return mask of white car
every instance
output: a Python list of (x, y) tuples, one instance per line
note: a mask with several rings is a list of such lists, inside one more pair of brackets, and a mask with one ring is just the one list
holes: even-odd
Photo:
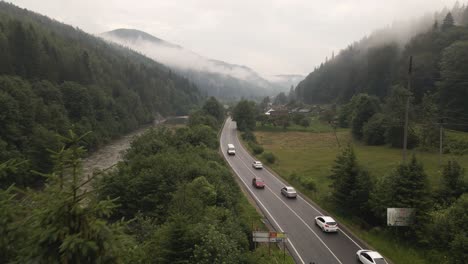
[(288, 198), (296, 198), (297, 196), (296, 190), (292, 187), (290, 186), (286, 186), (281, 189), (281, 194), (282, 194)]
[(262, 163), (259, 161), (254, 161), (252, 165), (253, 168), (258, 169), (262, 169), (263, 167)]
[(357, 254), (357, 260), (364, 264), (388, 264), (388, 263), (378, 252), (370, 250), (358, 250), (356, 254)]
[(316, 225), (320, 227), (324, 232), (337, 232), (338, 230), (338, 226), (335, 220), (332, 218), (328, 216), (317, 216), (316, 218), (315, 216), (315, 221)]

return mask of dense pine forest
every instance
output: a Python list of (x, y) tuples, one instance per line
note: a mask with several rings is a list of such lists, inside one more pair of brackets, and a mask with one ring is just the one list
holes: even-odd
[[(439, 110), (437, 118), (448, 118), (444, 122), (451, 123), (453, 128), (467, 130), (468, 126), (460, 126), (459, 123), (467, 123), (468, 110), (466, 102), (468, 98), (466, 90), (468, 79), (468, 7), (457, 5), (452, 9), (437, 13), (431, 24), (427, 24), (423, 32), (415, 35), (407, 42), (403, 44), (391, 39), (392, 28), (371, 35), (341, 51), (338, 55), (333, 56), (317, 68), (303, 81), (295, 88), (295, 93), (298, 99), (308, 104), (327, 103), (345, 104), (355, 95), (362, 93), (377, 97), (380, 101), (385, 101), (397, 88), (409, 89), (414, 105), (421, 105), (425, 96), (432, 96), (432, 100)], [(412, 66), (408, 65), (412, 56)]]
[(118, 46), (114, 46), (80, 30), (7, 3), (0, 1), (0, 163), (13, 160), (22, 165), (15, 170), (0, 176), (0, 188), (15, 183), (23, 187), (41, 182), (42, 177), (30, 171), (49, 172), (53, 165), (48, 149), (54, 150), (60, 145), (56, 134), (64, 135), (71, 128), (78, 134), (93, 131), (79, 143), (91, 151), (114, 138), (135, 129), (143, 124), (150, 123), (159, 116), (187, 114), (190, 108), (200, 102), (200, 96), (196, 87), (185, 79), (174, 74), (163, 66), (141, 55)]

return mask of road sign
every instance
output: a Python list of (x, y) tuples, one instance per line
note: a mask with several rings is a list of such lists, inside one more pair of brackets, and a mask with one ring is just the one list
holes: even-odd
[(390, 226), (408, 226), (413, 224), (414, 216), (414, 208), (387, 208), (387, 225)]
[(273, 243), (286, 241), (287, 238), (286, 233), (271, 232), (265, 231), (253, 231), (252, 236), (253, 234), (253, 242), (265, 242)]

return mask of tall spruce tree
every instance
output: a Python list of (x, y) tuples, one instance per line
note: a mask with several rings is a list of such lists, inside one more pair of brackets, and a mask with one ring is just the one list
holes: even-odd
[(408, 163), (401, 164), (387, 176), (380, 180), (372, 197), (372, 208), (377, 217), (383, 220), (387, 208), (415, 208), (415, 213), (414, 224), (404, 234), (413, 239), (418, 239), (422, 243), (428, 237), (424, 232), (425, 227), (428, 222), (428, 211), (431, 199), (429, 192), (427, 175), (424, 171), (422, 164), (418, 162), (414, 155)]
[(454, 26), (454, 19), (450, 11), (446, 16), (443, 21), (442, 27), (441, 27), (443, 31), (444, 31)]
[(81, 158), (85, 152), (84, 148), (79, 145), (83, 138), (70, 131), (69, 137), (62, 138), (64, 147), (53, 155), (56, 165), (53, 174), (45, 175), (48, 179), (46, 187), (42, 192), (30, 192), (23, 206), (30, 207), (31, 216), (27, 218), (26, 222), (32, 232), (28, 241), (23, 247), (19, 262), (26, 263), (119, 263), (122, 252), (119, 237), (121, 233), (116, 225), (109, 225), (103, 218), (109, 215), (116, 206), (112, 200), (104, 200), (98, 201), (92, 193), (87, 191), (84, 185), (91, 179), (82, 179)]
[(333, 200), (337, 208), (343, 212), (349, 214), (353, 214), (359, 216), (367, 212), (368, 204), (369, 194), (372, 189), (372, 183), (370, 179), (369, 173), (358, 164), (355, 153), (352, 146), (348, 145), (337, 157), (332, 168), (332, 172), (329, 176), (332, 182), (330, 186), (332, 190), (332, 194)]
[(440, 192), (440, 196), (441, 200), (446, 201), (444, 202), (450, 203), (457, 199), (461, 195), (466, 191), (466, 183), (464, 180), (464, 169), (460, 166), (458, 162), (453, 160), (447, 162), (447, 164), (443, 167), (441, 187)]

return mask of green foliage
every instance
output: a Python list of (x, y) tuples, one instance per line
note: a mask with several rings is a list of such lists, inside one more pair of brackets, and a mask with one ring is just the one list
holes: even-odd
[(439, 147), (439, 138), (440, 134), (439, 127), (435, 124), (441, 121), (438, 117), (440, 112), (436, 103), (436, 96), (433, 94), (425, 94), (422, 100), (420, 107), (420, 119), (422, 123), (420, 128), (419, 135), (419, 146), (425, 149), (433, 149)]
[[(0, 236), (0, 263), (6, 263), (11, 262), (19, 255), (19, 251), (26, 241), (27, 235), (24, 228), (22, 228), (18, 221), (25, 212), (16, 206), (16, 202), (17, 196), (13, 187), (11, 187), (5, 190), (0, 189), (0, 232), (3, 236)], [(0, 166), (0, 171), (4, 170), (7, 167)]]
[[(150, 130), (134, 140), (124, 157), (124, 161), (118, 164), (117, 169), (103, 177), (99, 185), (99, 197), (117, 199), (120, 205), (112, 214), (111, 219), (119, 219), (123, 217), (127, 219), (135, 218), (134, 224), (130, 225), (129, 231), (138, 240), (138, 246), (143, 251), (141, 263), (247, 263), (250, 255), (248, 239), (250, 222), (238, 217), (242, 194), (218, 153), (216, 148), (211, 148), (207, 142), (217, 142), (217, 134), (207, 125), (194, 125), (188, 127), (171, 130), (162, 128)], [(199, 116), (201, 120), (206, 120), (203, 116)], [(202, 115), (209, 115), (203, 111)]]
[(248, 143), (254, 154), (257, 155), (262, 154), (264, 151), (263, 147), (260, 145), (253, 142), (250, 142)]
[(188, 127), (192, 127), (200, 125), (206, 125), (215, 128), (219, 125), (215, 117), (205, 114), (202, 110), (198, 110), (191, 113), (188, 120)]
[(444, 148), (444, 152), (462, 156), (463, 155), (468, 154), (468, 141), (462, 139), (452, 138), (446, 138), (446, 140)]
[[(2, 262), (39, 263), (120, 263), (122, 258), (128, 251), (121, 242), (125, 242), (125, 246), (131, 246), (131, 242), (126, 237), (121, 229), (122, 223), (108, 224), (105, 218), (110, 215), (115, 206), (114, 201), (107, 199), (99, 200), (91, 193), (83, 188), (92, 178), (84, 180), (81, 169), (81, 159), (85, 151), (83, 147), (79, 145), (83, 138), (70, 131), (69, 136), (61, 138), (62, 148), (53, 154), (54, 170), (52, 174), (43, 174), (47, 179), (47, 183), (43, 191), (28, 190), (24, 191), (10, 189), (0, 191), (1, 222), (2, 238), (0, 242), (1, 253), (0, 257)], [(1, 166), (3, 171), (7, 166)]]
[[(0, 95), (0, 163), (10, 158), (29, 161), (25, 168), (0, 179), (0, 186), (8, 186), (13, 183), (19, 186), (29, 186), (41, 184), (43, 179), (30, 172), (32, 170), (44, 173), (50, 172), (53, 166), (47, 149), (57, 149), (59, 144), (56, 134), (63, 135), (71, 128), (79, 135), (92, 130), (94, 132), (79, 144), (91, 150), (144, 124), (151, 123), (156, 115), (186, 114), (191, 107), (199, 102), (200, 97), (196, 87), (183, 78), (173, 74), (166, 68), (143, 56), (127, 49), (109, 44), (98, 38), (66, 25), (4, 2), (0, 2)], [(217, 111), (210, 107), (209, 111)]]
[(309, 118), (304, 118), (300, 121), (299, 125), (303, 126), (305, 128), (309, 127), (311, 123), (311, 122)]
[(444, 31), (449, 29), (450, 28), (454, 26), (454, 19), (451, 13), (452, 12), (448, 12), (446, 16), (443, 21), (442, 27), (442, 31), (443, 29)]
[(372, 97), (366, 94), (360, 94), (352, 98), (352, 101), (356, 101), (353, 104), (354, 108), (352, 113), (351, 124), (351, 131), (353, 136), (357, 139), (362, 139), (363, 135), (363, 127), (368, 120), (376, 113), (378, 112), (380, 107), (378, 99), (376, 97)]
[(203, 106), (203, 111), (209, 115), (213, 116), (218, 122), (218, 123), (222, 123), (224, 120), (225, 112), (224, 114), (224, 109), (223, 105), (216, 100), (216, 98), (212, 97), (210, 97), (205, 103)]
[(255, 129), (256, 123), (256, 109), (255, 102), (252, 101), (242, 100), (234, 107), (232, 116), (233, 120), (237, 122), (237, 128), (241, 131), (251, 130), (251, 131)]
[(458, 162), (454, 160), (449, 160), (443, 168), (441, 181), (441, 185), (439, 193), (440, 198), (447, 203), (451, 203), (468, 190), (468, 186), (464, 178), (464, 169), (460, 166)]
[(263, 154), (263, 158), (270, 164), (274, 164), (276, 161), (276, 157), (273, 153), (269, 152), (264, 152)]
[[(468, 107), (466, 103), (466, 92), (465, 94), (468, 68), (468, 41), (457, 41), (443, 50), (440, 65), (440, 70), (441, 80), (438, 84), (438, 89), (440, 96), (441, 107), (447, 114), (450, 119), (451, 123), (457, 123), (453, 120), (463, 120), (468, 112)], [(453, 125), (454, 129), (462, 129), (468, 132), (468, 126), (464, 125)]]
[(423, 244), (427, 242), (427, 236), (424, 232), (428, 219), (428, 212), (431, 200), (427, 178), (422, 166), (413, 155), (409, 163), (400, 165), (390, 174), (380, 180), (377, 185), (375, 191), (372, 196), (372, 208), (377, 217), (383, 221), (386, 214), (386, 208), (415, 208), (415, 222), (406, 234), (413, 239), (417, 238)]
[(427, 231), (430, 235), (430, 241), (432, 246), (440, 251), (444, 252), (444, 257), (448, 263), (463, 264), (468, 257), (466, 249), (468, 241), (468, 228), (466, 224), (468, 221), (468, 217), (466, 213), (466, 208), (468, 208), (468, 194), (462, 194), (449, 208), (433, 211), (431, 214), (431, 223)]
[(363, 141), (368, 145), (381, 145), (385, 144), (386, 119), (384, 114), (378, 113), (377, 113), (373, 115), (363, 127)]
[(252, 131), (248, 130), (247, 130), (241, 134), (242, 139), (248, 142), (258, 143), (257, 142), (255, 135)]
[(331, 171), (331, 175), (328, 176), (331, 180), (332, 198), (334, 203), (339, 210), (350, 215), (352, 213), (356, 215), (365, 216), (368, 212), (368, 199), (373, 186), (368, 172), (358, 164), (353, 148), (349, 144), (337, 157)]

